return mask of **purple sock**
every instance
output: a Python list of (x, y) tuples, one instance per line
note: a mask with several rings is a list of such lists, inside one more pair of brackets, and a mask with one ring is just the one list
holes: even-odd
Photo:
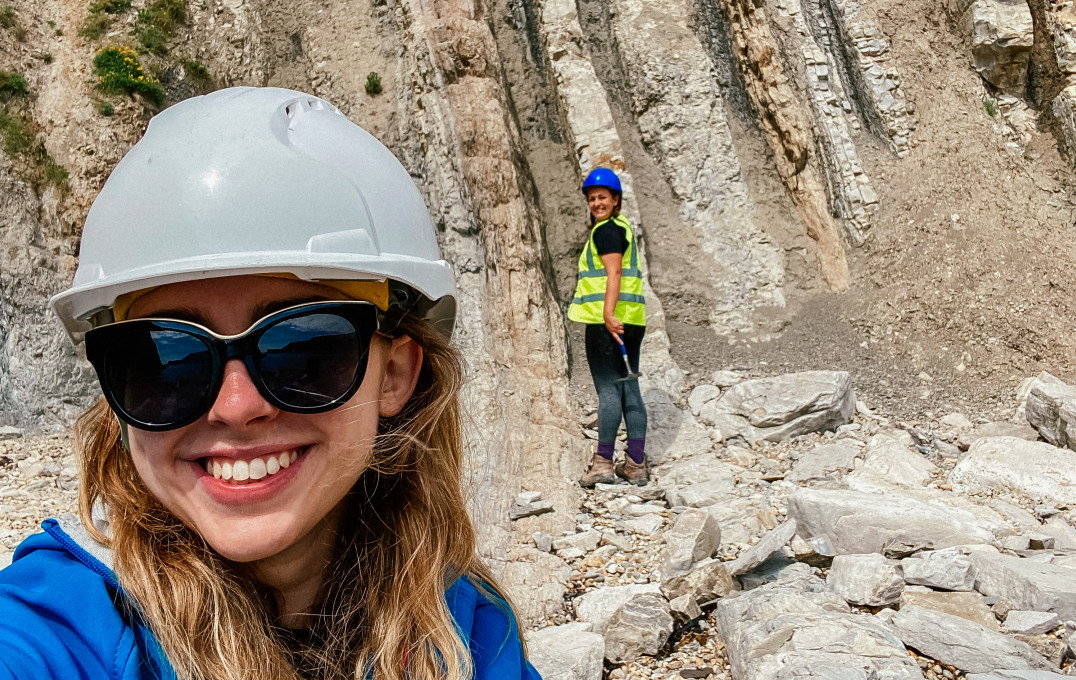
[(613, 459), (615, 451), (615, 442), (611, 442), (607, 443), (599, 442), (597, 448), (597, 454), (609, 460)]
[(643, 462), (645, 455), (644, 451), (645, 445), (645, 439), (633, 439), (629, 438), (627, 441), (627, 454), (635, 464), (640, 464)]

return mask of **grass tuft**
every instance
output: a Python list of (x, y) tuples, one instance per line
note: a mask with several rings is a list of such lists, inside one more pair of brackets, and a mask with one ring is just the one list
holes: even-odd
[(370, 96), (376, 96), (382, 93), (382, 86), (380, 76), (375, 72), (370, 72), (367, 77), (365, 85), (365, 92)]
[(7, 5), (0, 8), (0, 27), (5, 28), (11, 28), (16, 26), (17, 22), (17, 13), (13, 5)]
[(90, 5), (89, 12), (92, 14), (104, 13), (114, 15), (121, 14), (129, 9), (132, 4), (131, 0), (96, 0)]
[(79, 30), (79, 35), (92, 40), (96, 40), (106, 33), (111, 27), (113, 21), (113, 17), (107, 14), (101, 13), (91, 13), (86, 22)]
[(79, 34), (90, 39), (97, 39), (106, 33), (113, 24), (114, 17), (130, 9), (132, 0), (95, 0), (89, 7), (89, 16), (84, 26), (80, 29)]
[(998, 108), (996, 100), (992, 98), (988, 97), (984, 97), (982, 101), (984, 106), (985, 110), (991, 118), (996, 118), (998, 113)]
[(14, 156), (23, 152), (31, 146), (32, 138), (28, 132), (24, 123), (20, 117), (9, 114), (5, 107), (0, 107), (0, 137), (2, 137), (4, 152), (9, 156)]
[(167, 42), (173, 36), (178, 25), (185, 23), (186, 19), (186, 0), (156, 0), (139, 11), (134, 34), (145, 51), (162, 56), (167, 53)]
[(18, 158), (29, 167), (28, 176), (33, 184), (51, 184), (58, 187), (65, 187), (69, 176), (67, 170), (53, 159), (42, 142), (35, 141), (32, 130), (33, 124), (29, 124), (18, 115), (10, 113), (5, 107), (0, 106), (0, 136), (5, 154)]

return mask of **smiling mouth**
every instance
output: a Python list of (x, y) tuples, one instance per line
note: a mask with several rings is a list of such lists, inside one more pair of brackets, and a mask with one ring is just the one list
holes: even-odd
[(206, 458), (201, 460), (201, 464), (207, 473), (217, 479), (235, 485), (242, 485), (252, 483), (270, 476), (275, 475), (295, 462), (300, 454), (301, 448), (245, 460), (237, 460), (225, 458)]

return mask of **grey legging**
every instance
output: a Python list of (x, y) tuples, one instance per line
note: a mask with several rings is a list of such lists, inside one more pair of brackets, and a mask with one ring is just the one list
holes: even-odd
[[(622, 417), (625, 422), (629, 439), (646, 439), (647, 417), (638, 380), (617, 381), (626, 375), (626, 369), (617, 343), (603, 324), (587, 324), (585, 334), (585, 346), (587, 360), (599, 399), (598, 439), (600, 443), (610, 444), (615, 442)], [(625, 324), (623, 337), (632, 371), (638, 371), (640, 348), (646, 327)]]

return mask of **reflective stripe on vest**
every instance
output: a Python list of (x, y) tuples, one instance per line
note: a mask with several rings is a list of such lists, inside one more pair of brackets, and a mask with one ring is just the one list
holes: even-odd
[[(568, 320), (590, 324), (604, 324), (604, 303), (607, 279), (607, 273), (593, 241), (595, 230), (607, 222), (603, 221), (595, 225), (579, 258), (577, 285), (574, 297), (568, 311)], [(645, 304), (642, 275), (639, 265), (638, 247), (630, 223), (621, 214), (611, 220), (624, 230), (629, 246), (623, 255), (619, 296), (614, 315), (625, 324), (645, 326)]]

